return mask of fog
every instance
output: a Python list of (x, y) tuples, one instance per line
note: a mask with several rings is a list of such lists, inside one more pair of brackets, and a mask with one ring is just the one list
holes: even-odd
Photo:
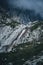
[(31, 10), (35, 10), (36, 13), (40, 13), (41, 16), (43, 16), (43, 0), (10, 0), (8, 1), (9, 5), (11, 5), (14, 9), (14, 6), (25, 9)]
[[(18, 7), (24, 9), (33, 10), (37, 13), (39, 13), (43, 18), (43, 0), (0, 0), (0, 4), (1, 4), (7, 8), (6, 6), (9, 5), (7, 6), (9, 7), (13, 7), (11, 8)], [(6, 5), (6, 4), (7, 4), (8, 5)]]

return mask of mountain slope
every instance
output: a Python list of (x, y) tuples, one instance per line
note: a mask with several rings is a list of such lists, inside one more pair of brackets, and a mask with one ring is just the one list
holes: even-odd
[[(29, 12), (31, 11), (26, 12), (28, 11), (21, 10), (23, 11), (16, 9), (14, 10), (15, 12), (13, 16), (8, 14), (10, 13), (8, 12), (2, 8), (0, 8), (0, 65), (41, 65), (39, 64), (43, 65), (43, 21), (40, 21), (39, 18), (40, 20), (40, 15), (38, 20), (39, 21), (33, 21), (34, 18), (32, 12), (31, 14), (30, 12), (30, 17), (29, 19), (28, 12)], [(32, 18), (33, 16), (32, 21), (33, 22), (30, 21), (31, 15), (32, 14)]]
[[(10, 25), (6, 26), (8, 25), (1, 26), (0, 29), (1, 30), (0, 33), (0, 43), (1, 47), (0, 45), (0, 50), (6, 51), (4, 50), (8, 51), (11, 51), (14, 45), (16, 46), (17, 45), (23, 43), (35, 41), (35, 42), (40, 43), (40, 39), (41, 41), (43, 38), (43, 22), (39, 22), (38, 21), (34, 22), (28, 22), (30, 23), (26, 25), (22, 24), (17, 24), (19, 25), (14, 28), (11, 28)], [(15, 24), (15, 23), (14, 22), (14, 24)], [(2, 23), (2, 25), (3, 25), (3, 24)], [(42, 37), (41, 38), (41, 36), (42, 36)]]

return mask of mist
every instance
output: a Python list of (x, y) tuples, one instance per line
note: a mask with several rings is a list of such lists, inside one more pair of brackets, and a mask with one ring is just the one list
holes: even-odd
[(42, 18), (43, 16), (43, 0), (0, 0), (0, 5), (6, 8), (11, 8), (12, 7), (13, 8), (18, 7), (22, 9), (34, 10), (36, 13), (37, 14), (38, 12), (41, 16)]
[(24, 9), (33, 10), (37, 13), (39, 13), (43, 18), (43, 0), (9, 0), (8, 3), (10, 7), (11, 5), (14, 9), (14, 7), (18, 7)]

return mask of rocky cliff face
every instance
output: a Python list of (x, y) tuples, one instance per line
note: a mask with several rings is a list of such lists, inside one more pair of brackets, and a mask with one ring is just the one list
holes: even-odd
[[(0, 65), (16, 65), (14, 64), (19, 65), (28, 65), (26, 64), (31, 65), (41, 65), (39, 64), (43, 65), (43, 21), (41, 21), (37, 19), (37, 21), (32, 21), (32, 23), (28, 15), (28, 12), (26, 12), (27, 10), (26, 11), (22, 10), (22, 11), (17, 9), (13, 10), (15, 11), (15, 14), (14, 12), (15, 16), (13, 15), (12, 17), (12, 13), (10, 16), (9, 13), (10, 12), (8, 12), (2, 8), (0, 7), (1, 8), (0, 11)], [(26, 24), (25, 22), (26, 20)]]
[[(0, 53), (2, 49), (2, 51), (11, 51), (13, 47), (15, 45), (15, 46), (19, 44), (26, 43), (26, 42), (33, 42), (33, 43), (36, 43), (37, 42), (37, 44), (40, 44), (41, 40), (43, 39), (43, 22), (38, 22), (38, 21), (35, 21), (35, 22), (29, 22), (27, 25), (24, 25), (24, 24), (19, 24), (13, 28), (11, 27), (12, 22), (10, 24), (8, 23), (6, 24), (1, 22), (1, 24), (0, 24), (0, 29), (1, 31), (0, 31)], [(15, 25), (16, 23), (13, 23)], [(1, 25), (3, 25), (1, 26)], [(8, 25), (9, 24), (9, 25)], [(13, 26), (13, 25), (12, 25)]]
[[(12, 22), (11, 21), (9, 25), (8, 21), (6, 25), (6, 23), (2, 23), (1, 21), (0, 27), (0, 31), (1, 29), (0, 34), (0, 60), (1, 58), (0, 62), (2, 62), (0, 64), (11, 65), (11, 64), (14, 65), (12, 64), (16, 65), (14, 64), (19, 65), (28, 65), (26, 64), (31, 65), (41, 65), (39, 64), (43, 65), (43, 22), (37, 21), (33, 21), (35, 22), (30, 22), (26, 25), (22, 24), (14, 25), (14, 27), (11, 27)], [(13, 24), (15, 24), (14, 22)]]
[[(0, 53), (2, 51), (3, 52), (7, 51), (7, 52), (11, 51), (14, 45), (16, 46), (16, 45), (28, 42), (34, 42), (32, 43), (36, 42), (35, 43), (37, 42), (37, 45), (39, 43), (40, 45), (40, 42), (43, 38), (43, 21), (36, 21), (32, 22), (28, 20), (25, 19), (29, 19), (28, 16), (26, 17), (28, 18), (24, 17), (28, 14), (25, 13), (24, 15), (24, 12), (21, 11), (21, 13), (19, 10), (15, 10), (16, 14), (20, 13), (19, 14), (19, 16), (15, 15), (17, 16), (10, 16), (9, 12), (8, 14), (7, 11), (0, 7), (1, 8), (0, 13)], [(22, 23), (25, 21), (26, 21), (29, 23), (27, 24), (23, 23), (25, 24)], [(18, 11), (18, 12), (17, 13), (17, 11)], [(28, 12), (27, 11), (27, 13), (28, 13)], [(28, 21), (29, 21), (30, 22), (28, 22)]]

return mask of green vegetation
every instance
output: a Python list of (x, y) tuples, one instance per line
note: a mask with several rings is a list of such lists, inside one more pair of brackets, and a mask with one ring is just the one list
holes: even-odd
[(10, 22), (6, 23), (7, 22), (1, 22), (0, 24), (4, 24), (8, 26), (11, 26), (13, 28), (19, 24), (21, 24), (15, 21), (11, 21), (13, 22), (8, 23)]
[[(24, 43), (26, 44), (21, 44), (15, 47), (14, 45), (15, 49), (15, 51), (14, 52), (4, 53), (0, 53), (0, 60), (1, 58), (0, 62), (4, 63), (2, 64), (4, 65), (8, 65), (9, 62), (13, 63), (13, 65), (23, 65), (24, 62), (30, 58), (31, 58), (36, 55), (40, 53), (43, 49), (43, 43), (40, 44), (35, 46), (31, 43)], [(6, 60), (3, 59), (7, 58), (6, 59)], [(0, 63), (0, 65), (1, 65), (1, 64)]]
[(35, 22), (34, 26), (31, 27), (31, 31), (32, 31), (38, 28), (38, 27), (43, 25), (43, 20), (42, 22), (40, 21), (36, 23)]
[(43, 65), (43, 61), (40, 61), (36, 64), (39, 65)]

